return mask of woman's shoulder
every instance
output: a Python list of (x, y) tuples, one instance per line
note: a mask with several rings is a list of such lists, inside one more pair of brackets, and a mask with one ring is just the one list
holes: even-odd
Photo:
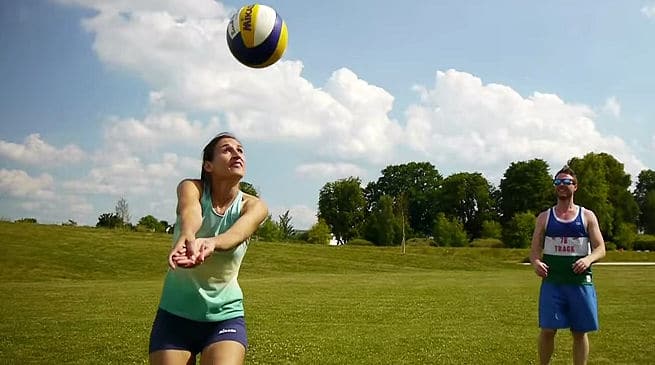
[(251, 203), (260, 202), (261, 200), (259, 197), (252, 195), (242, 191), (242, 199), (244, 203)]
[(188, 186), (189, 187), (194, 186), (202, 191), (203, 183), (200, 179), (186, 178), (182, 180), (179, 182), (178, 187), (184, 186)]
[(255, 218), (258, 224), (261, 224), (266, 218), (269, 214), (268, 208), (265, 202), (260, 198), (256, 196), (242, 192), (242, 201), (243, 203), (241, 211), (241, 215), (247, 214), (250, 216)]
[(249, 209), (253, 207), (262, 207), (265, 209), (267, 209), (265, 202), (260, 198), (256, 196), (243, 192), (242, 193), (242, 199), (244, 208)]
[(203, 182), (198, 179), (192, 179), (183, 179), (178, 185), (177, 189), (179, 193), (183, 193), (196, 195), (197, 193), (198, 197), (202, 197), (203, 187)]

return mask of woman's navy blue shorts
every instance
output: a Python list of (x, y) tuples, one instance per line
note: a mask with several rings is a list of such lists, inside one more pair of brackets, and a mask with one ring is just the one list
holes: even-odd
[(246, 349), (248, 346), (245, 322), (244, 317), (239, 317), (217, 322), (204, 322), (191, 320), (174, 315), (161, 309), (158, 309), (153, 325), (150, 337), (149, 346), (149, 353), (161, 350), (184, 350), (189, 351), (194, 355), (201, 353), (204, 348), (214, 343), (222, 341), (235, 341), (241, 343)]

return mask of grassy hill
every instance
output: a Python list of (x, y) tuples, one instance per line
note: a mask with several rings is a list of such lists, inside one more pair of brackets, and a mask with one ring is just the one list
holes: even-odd
[[(518, 265), (528, 255), (528, 250), (464, 248), (460, 249), (410, 246), (402, 256), (398, 247), (382, 248), (359, 246), (330, 247), (300, 244), (252, 242), (242, 268), (240, 282), (244, 290), (250, 345), (247, 364), (464, 364), (535, 363), (536, 309), (539, 282), (528, 266)], [(4, 253), (0, 258), (0, 364), (141, 364), (147, 362), (147, 340), (166, 268), (166, 258), (171, 242), (171, 235), (115, 231), (84, 227), (67, 227), (0, 222)], [(591, 363), (647, 363), (655, 358), (655, 327), (655, 311), (650, 303), (655, 296), (654, 267), (599, 267), (594, 268), (600, 304), (601, 331), (591, 336)], [(655, 261), (655, 253), (610, 252), (605, 261)], [(563, 332), (559, 336), (554, 363), (570, 363), (570, 336)]]

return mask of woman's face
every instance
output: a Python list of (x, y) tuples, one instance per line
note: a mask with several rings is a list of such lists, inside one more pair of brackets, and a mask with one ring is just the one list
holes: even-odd
[(218, 178), (226, 178), (235, 177), (242, 178), (245, 176), (246, 166), (245, 155), (243, 147), (236, 139), (228, 137), (220, 139), (214, 147), (214, 152), (212, 161), (205, 161), (205, 170)]

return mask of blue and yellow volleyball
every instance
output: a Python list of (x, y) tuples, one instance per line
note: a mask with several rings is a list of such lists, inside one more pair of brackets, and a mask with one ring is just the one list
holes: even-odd
[(232, 17), (227, 28), (227, 41), (229, 49), (235, 58), (244, 65), (255, 68), (262, 68), (273, 64), (281, 58), (286, 49), (288, 36), (286, 24), (279, 14), (273, 8), (259, 4), (253, 4), (241, 7)]

